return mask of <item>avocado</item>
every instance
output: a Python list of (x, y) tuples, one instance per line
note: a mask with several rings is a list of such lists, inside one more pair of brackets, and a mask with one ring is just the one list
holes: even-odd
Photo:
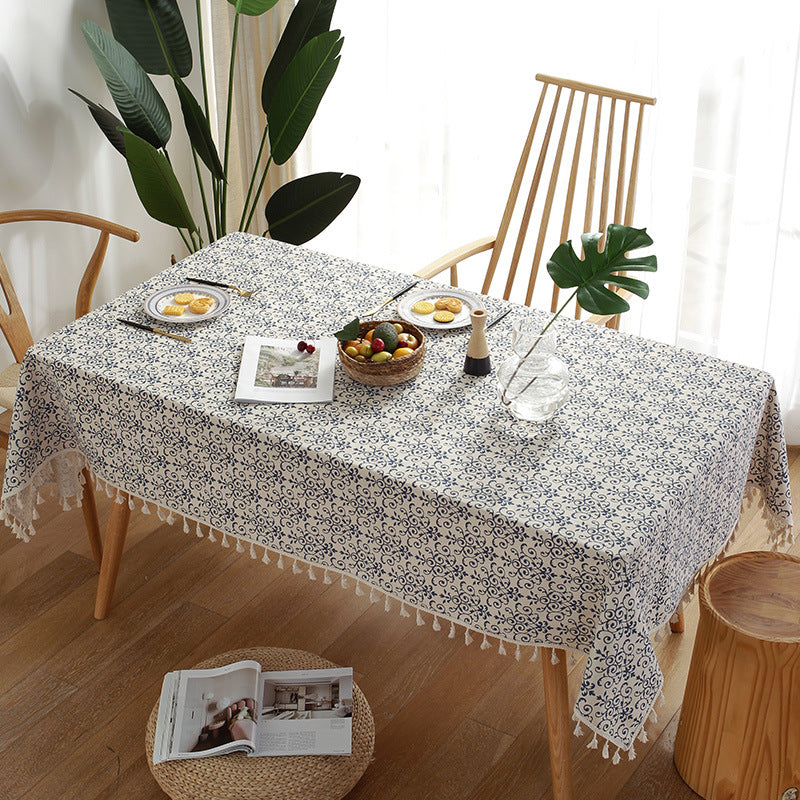
[(384, 341), (386, 351), (393, 353), (398, 345), (398, 333), (392, 322), (385, 321), (378, 324), (373, 331), (373, 339), (379, 338)]

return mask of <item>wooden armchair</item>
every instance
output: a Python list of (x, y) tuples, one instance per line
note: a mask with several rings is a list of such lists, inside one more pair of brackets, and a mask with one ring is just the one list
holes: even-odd
[[(431, 278), (449, 269), (451, 285), (458, 286), (458, 265), (473, 255), (489, 250), (491, 254), (481, 291), (490, 295), (494, 286), (502, 287), (502, 297), (509, 299), (527, 275), (523, 302), (531, 306), (543, 253), (550, 254), (558, 244), (570, 238), (576, 239), (584, 232), (605, 231), (610, 221), (630, 225), (633, 218), (645, 106), (655, 104), (655, 99), (574, 81), (538, 74), (536, 78), (543, 86), (497, 234), (476, 240), (441, 257), (416, 273), (421, 278)], [(619, 317), (594, 315), (586, 321), (618, 327)], [(554, 313), (558, 306), (559, 288), (552, 283), (550, 306)], [(527, 241), (532, 219), (539, 219), (534, 243)], [(530, 158), (536, 144), (540, 153), (535, 162)], [(579, 319), (581, 310), (576, 301), (575, 317)], [(595, 121), (587, 132), (587, 118)], [(531, 266), (520, 270), (520, 263)], [(524, 183), (528, 191), (520, 194)]]
[[(99, 230), (99, 236), (97, 244), (83, 273), (76, 296), (75, 317), (78, 318), (90, 310), (93, 291), (98, 279), (111, 234), (134, 242), (139, 240), (138, 232), (104, 219), (80, 213), (55, 210), (33, 209), (4, 212), (0, 212), (0, 224), (16, 222), (35, 221), (65, 222)], [(5, 263), (0, 254), (0, 281), (9, 311), (0, 308), (0, 326), (15, 359), (13, 363), (0, 373), (0, 404), (8, 409), (0, 415), (0, 446), (7, 449), (9, 431), (15, 397), (19, 381), (21, 363), (33, 340), (30, 328), (17, 296)], [(102, 547), (93, 488), (88, 468), (84, 472), (85, 484), (82, 508), (94, 558), (99, 565), (102, 558)]]

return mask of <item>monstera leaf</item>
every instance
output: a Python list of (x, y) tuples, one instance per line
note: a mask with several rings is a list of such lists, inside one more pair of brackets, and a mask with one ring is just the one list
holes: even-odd
[(623, 288), (642, 298), (648, 298), (649, 286), (643, 281), (623, 275), (614, 274), (620, 271), (657, 271), (657, 260), (654, 255), (632, 258), (625, 257), (627, 252), (651, 245), (653, 241), (645, 230), (612, 223), (608, 226), (605, 247), (602, 252), (597, 249), (603, 234), (597, 233), (584, 233), (581, 237), (585, 258), (581, 259), (573, 250), (571, 241), (564, 242), (557, 247), (547, 265), (547, 269), (554, 282), (562, 289), (576, 288), (578, 304), (591, 313), (603, 315), (623, 313), (631, 307), (624, 298), (609, 289), (608, 285)]
[(341, 212), (351, 200), (360, 185), (360, 179), (353, 175), (345, 175), (335, 172), (327, 172), (307, 176), (296, 179), (278, 188), (270, 198), (266, 206), (266, 215), (271, 238), (297, 245), (305, 243), (325, 229)]
[(131, 54), (106, 31), (90, 20), (82, 24), (82, 30), (93, 57), (104, 79), (114, 101), (127, 127), (155, 147), (163, 147), (168, 142), (171, 132), (171, 121), (166, 105), (147, 74)]
[(156, 19), (171, 59), (179, 75), (185, 78), (192, 70), (192, 54), (184, 23), (176, 0), (106, 0), (106, 7), (114, 38), (129, 51), (148, 74), (167, 74), (169, 69), (161, 48), (148, 8), (148, 3)]

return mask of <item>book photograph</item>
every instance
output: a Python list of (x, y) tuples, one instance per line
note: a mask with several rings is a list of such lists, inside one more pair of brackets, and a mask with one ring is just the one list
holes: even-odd
[(333, 398), (333, 384), (336, 356), (336, 343), (334, 339), (321, 339), (313, 346), (298, 350), (298, 343), (294, 340), (247, 336), (243, 347), (241, 364), (234, 399), (238, 402), (330, 402)]
[(254, 756), (351, 754), (352, 744), (353, 684), (352, 668), (282, 671), (263, 671), (257, 661), (242, 661), (214, 669), (185, 670), (168, 673), (163, 682), (156, 727), (153, 758), (154, 764), (170, 760), (198, 758), (242, 751)]

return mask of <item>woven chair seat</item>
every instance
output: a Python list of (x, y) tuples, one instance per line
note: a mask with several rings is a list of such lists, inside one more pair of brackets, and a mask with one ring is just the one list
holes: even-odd
[[(353, 683), (352, 755), (252, 757), (240, 752), (217, 756), (153, 764), (153, 749), (158, 709), (157, 701), (148, 721), (145, 740), (148, 765), (159, 786), (173, 800), (338, 800), (348, 793), (364, 773), (372, 757), (374, 746), (374, 721), (370, 707), (359, 687)], [(214, 668), (245, 659), (257, 660), (265, 670), (289, 670), (331, 668), (338, 666), (317, 655), (300, 650), (264, 647), (235, 650), (213, 657), (198, 664), (194, 668)]]

